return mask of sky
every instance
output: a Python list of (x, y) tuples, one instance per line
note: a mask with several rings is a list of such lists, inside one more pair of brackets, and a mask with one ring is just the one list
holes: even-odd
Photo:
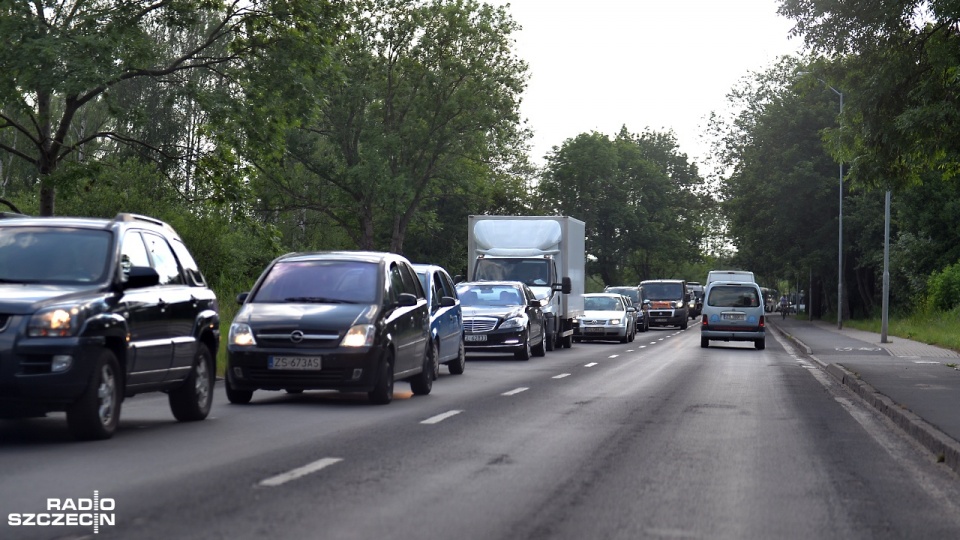
[(754, 71), (763, 71), (781, 55), (798, 53), (802, 47), (800, 39), (787, 37), (793, 23), (777, 14), (778, 0), (484, 0), (492, 5), (510, 5), (509, 12), (523, 29), (515, 35), (515, 53), (529, 64), (529, 81), (519, 110), (534, 133), (531, 156), (536, 163), (543, 164), (543, 156), (553, 148), (583, 132), (598, 131), (614, 138), (624, 124), (632, 134), (649, 129), (660, 132), (673, 131), (681, 149), (693, 162), (702, 163), (709, 147), (702, 135), (711, 111), (723, 111), (727, 105), (726, 95), (739, 79)]

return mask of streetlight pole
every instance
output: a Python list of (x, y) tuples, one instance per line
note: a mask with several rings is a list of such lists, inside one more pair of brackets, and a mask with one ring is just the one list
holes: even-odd
[[(838, 292), (837, 315), (837, 328), (842, 330), (843, 324), (843, 160), (841, 156), (839, 167), (839, 201), (838, 224)], [(818, 78), (816, 79), (832, 91), (839, 96), (839, 112), (842, 121), (843, 103), (843, 93), (832, 86), (822, 79)], [(798, 74), (803, 75), (812, 74), (809, 72), (799, 72)]]

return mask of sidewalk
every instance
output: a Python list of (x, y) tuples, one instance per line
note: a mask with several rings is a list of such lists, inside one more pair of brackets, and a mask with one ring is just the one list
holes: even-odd
[(767, 325), (792, 341), (808, 356), (817, 362), (829, 373), (887, 416), (954, 470), (960, 473), (960, 371), (960, 356), (957, 352), (894, 336), (888, 336), (889, 343), (880, 343), (880, 334), (853, 329), (838, 330), (834, 323), (807, 320), (789, 316), (784, 321), (777, 315), (767, 318)]

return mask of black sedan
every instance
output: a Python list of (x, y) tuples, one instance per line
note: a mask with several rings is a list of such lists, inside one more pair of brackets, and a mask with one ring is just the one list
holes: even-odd
[(457, 287), (463, 313), (465, 347), (468, 351), (513, 352), (517, 359), (527, 360), (532, 356), (544, 356), (546, 335), (542, 303), (523, 282), (505, 281), (501, 282), (461, 282)]
[(429, 308), (422, 286), (409, 262), (401, 256), (388, 253), (356, 252), (290, 253), (273, 261), (265, 270), (250, 293), (242, 293), (237, 299), (243, 304), (231, 326), (228, 341), (228, 363), (226, 373), (226, 394), (231, 403), (248, 403), (255, 390), (284, 390), (292, 392), (315, 389), (367, 392), (372, 402), (383, 404), (392, 401), (394, 380), (409, 380), (413, 394), (429, 394), (438, 371), (437, 351), (429, 339)]

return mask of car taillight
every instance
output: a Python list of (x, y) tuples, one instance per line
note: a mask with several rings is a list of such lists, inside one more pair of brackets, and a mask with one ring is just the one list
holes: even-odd
[[(706, 314), (702, 315), (702, 324), (703, 326), (707, 326), (708, 324), (708, 318)], [(761, 320), (761, 326), (762, 324), (762, 318)]]
[(759, 320), (759, 326), (760, 328), (764, 328), (765, 324), (764, 321), (764, 316), (762, 315), (760, 315)]

